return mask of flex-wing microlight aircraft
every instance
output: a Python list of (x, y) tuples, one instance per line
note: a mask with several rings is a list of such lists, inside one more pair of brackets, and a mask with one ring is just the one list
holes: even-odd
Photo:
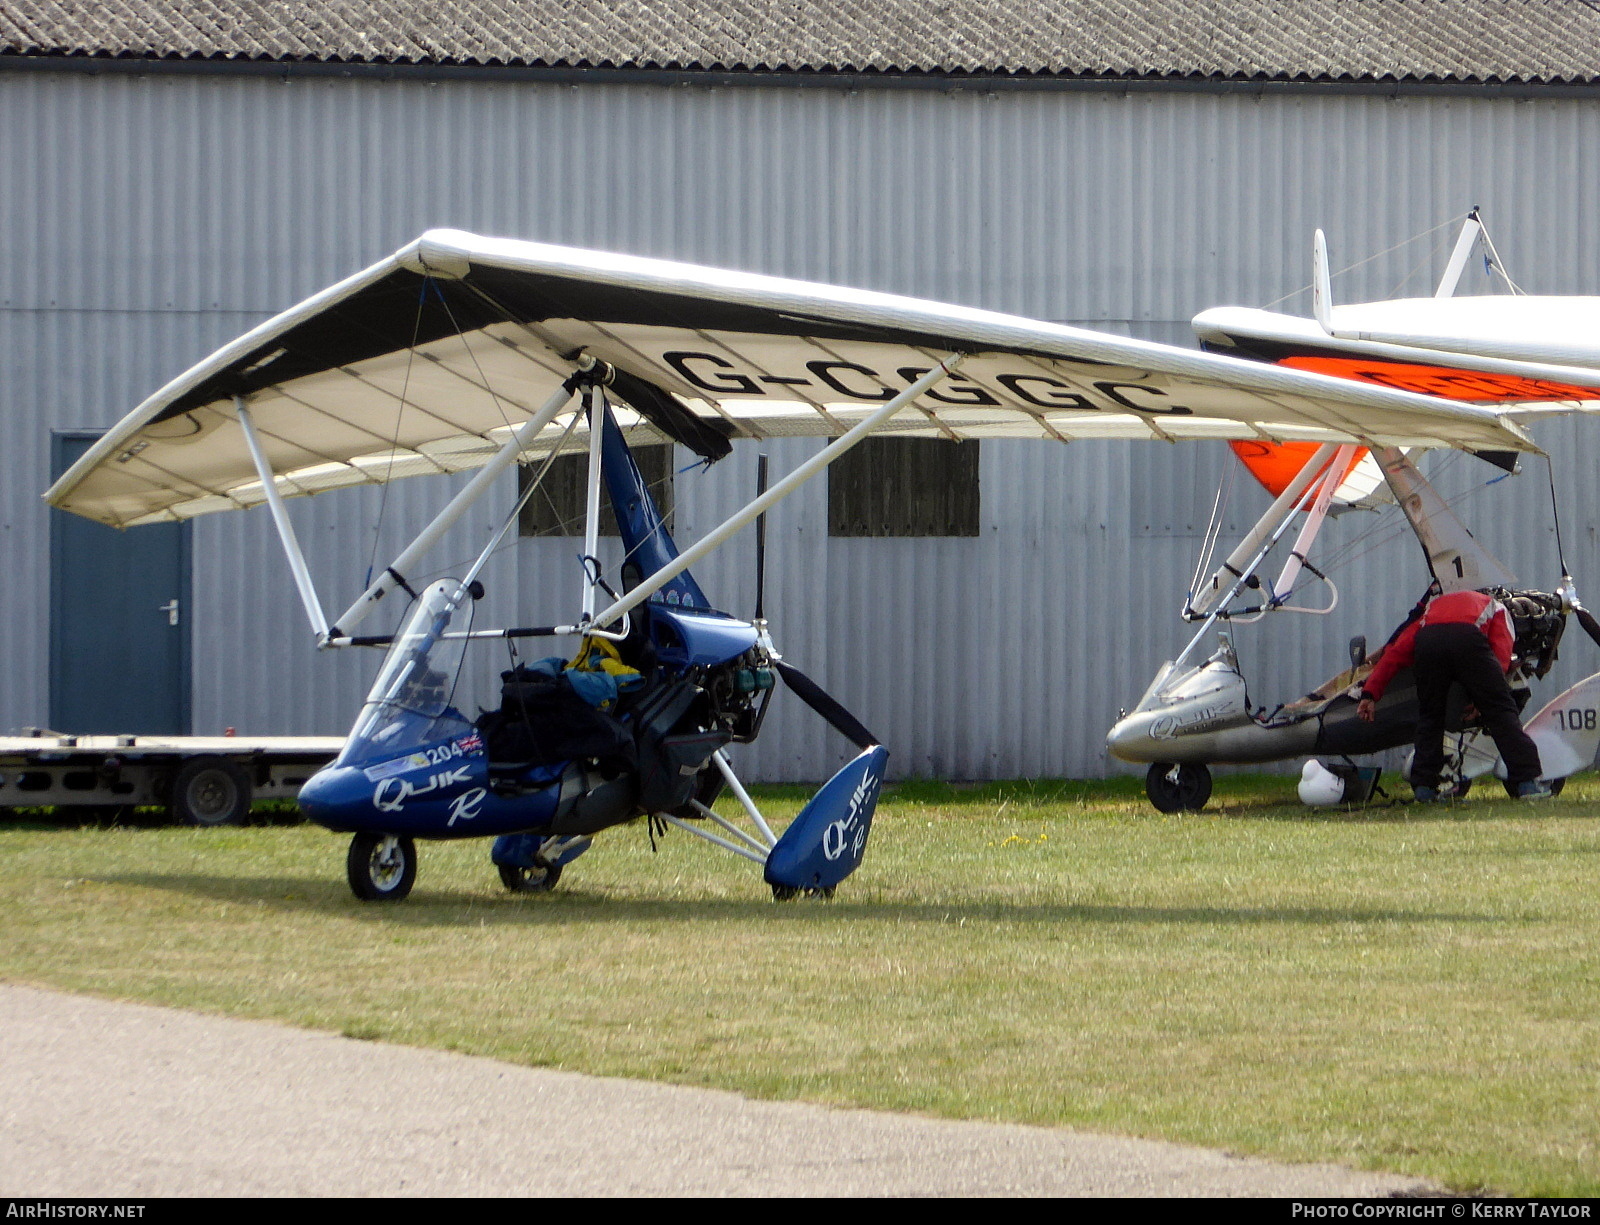
[[(1210, 763), (1264, 763), (1317, 754), (1347, 758), (1410, 744), (1416, 716), (1415, 690), (1406, 672), (1386, 694), (1373, 724), (1356, 720), (1354, 689), (1371, 668), (1362, 639), (1353, 644), (1350, 665), (1315, 690), (1272, 711), (1252, 710), (1229, 632), (1204, 662), (1191, 663), (1218, 622), (1254, 620), (1279, 611), (1327, 613), (1337, 601), (1337, 589), (1308, 560), (1308, 552), (1329, 511), (1338, 504), (1372, 506), (1389, 493), (1421, 543), (1431, 579), (1443, 591), (1492, 588), (1502, 593), (1517, 617), (1519, 664), (1511, 679), (1520, 701), (1527, 702), (1529, 681), (1547, 674), (1569, 614), (1600, 644), (1600, 625), (1582, 605), (1564, 559), (1557, 592), (1518, 592), (1510, 570), (1485, 550), (1400, 448), (1288, 447), (1234, 444), (1277, 499), (1218, 570), (1190, 591), (1182, 615), (1203, 624), (1177, 659), (1164, 666), (1141, 699), (1107, 734), (1110, 751), (1125, 760), (1148, 763), (1147, 796), (1163, 812), (1202, 807), (1210, 793)], [(1434, 297), (1334, 307), (1324, 235), (1314, 236), (1313, 320), (1247, 308), (1214, 308), (1197, 315), (1193, 324), (1205, 348), (1287, 368), (1317, 371), (1369, 385), (1421, 391), (1457, 402), (1496, 406), (1516, 421), (1600, 409), (1600, 300), (1512, 295), (1453, 297), (1475, 247), (1484, 243), (1486, 266), (1499, 270), (1498, 258), (1475, 209), (1464, 224)], [(1558, 782), (1591, 764), (1600, 745), (1600, 677), (1597, 673), (1555, 697), (1526, 722), (1548, 779)], [(1446, 788), (1463, 795), (1474, 777), (1504, 769), (1481, 729), (1453, 714), (1454, 745), (1447, 754)], [(1332, 596), (1325, 607), (1307, 607), (1293, 597), (1308, 568)], [(1269, 554), (1296, 521), (1300, 529), (1276, 581), (1262, 573)], [(1491, 463), (1514, 469), (1515, 456), (1479, 453)], [(1258, 460), (1286, 469), (1274, 482)]]
[[(416, 877), (415, 840), (495, 836), (493, 858), (511, 889), (547, 888), (599, 830), (647, 815), (757, 862), (777, 897), (830, 892), (861, 863), (888, 755), (868, 731), (780, 656), (763, 617), (748, 622), (713, 608), (689, 570), (871, 432), (953, 439), (1244, 438), (1370, 445), (1528, 450), (1528, 438), (1495, 410), (966, 308), (721, 270), (438, 230), (248, 332), (154, 393), (46, 492), (52, 505), (122, 528), (266, 504), (321, 647), (382, 646), (389, 652), (340, 756), (305, 785), (300, 802), (310, 818), (352, 837), (346, 868), (353, 892), (370, 901), (404, 898)], [(578, 612), (568, 625), (476, 628), (470, 618), (483, 573), (516, 510), (459, 576), (414, 589), (423, 556), (516, 463), (539, 464), (530, 492), (563, 450), (588, 454), (583, 580)], [(410, 475), (480, 470), (340, 615), (327, 617), (285, 506), (285, 498)], [(828, 444), (690, 547), (677, 549), (631, 457), (636, 443), (676, 442), (714, 461), (736, 440), (787, 435), (826, 437)], [(775, 674), (861, 748), (778, 837), (740, 784), (723, 749), (758, 735)], [(506, 673), (501, 709), (473, 721), (453, 704), (463, 653), (474, 642), (577, 635), (577, 656)], [(596, 558), (601, 484), (607, 485), (628, 554), (620, 596), (607, 583)], [(359, 635), (361, 622), (398, 590), (414, 605), (396, 634)], [(739, 800), (754, 834), (710, 808), (724, 786)]]

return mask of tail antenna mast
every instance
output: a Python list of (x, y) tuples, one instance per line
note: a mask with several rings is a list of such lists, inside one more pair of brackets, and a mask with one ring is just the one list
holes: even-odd
[[(1478, 207), (1474, 206), (1467, 216), (1460, 231), (1444, 272), (1434, 294), (1434, 298), (1447, 298), (1454, 296), (1462, 274), (1481, 236), (1492, 254), (1493, 250), (1481, 221)], [(1497, 256), (1493, 262), (1498, 263)]]

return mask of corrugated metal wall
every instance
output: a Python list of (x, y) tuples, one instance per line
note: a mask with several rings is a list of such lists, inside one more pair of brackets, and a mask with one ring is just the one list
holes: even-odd
[[(109, 425), (162, 382), (251, 324), (437, 225), (723, 265), (962, 302), (1187, 345), (1189, 316), (1209, 304), (1266, 304), (1306, 283), (1311, 229), (1327, 229), (1337, 269), (1483, 204), (1507, 267), (1533, 292), (1599, 293), (1600, 103), (1459, 98), (729, 89), (26, 73), (0, 76), (0, 681), (0, 728), (46, 721), (48, 531), (42, 504), (50, 429)], [(805, 490), (773, 514), (770, 606), (780, 644), (888, 741), (900, 774), (970, 777), (1101, 774), (1103, 730), (1184, 637), (1174, 614), (1226, 456), (1218, 447), (1078, 443), (1070, 447), (984, 444), (982, 533), (976, 540), (828, 540), (824, 487)], [(316, 657), (264, 514), (197, 521), (194, 728), (335, 733), (347, 726), (375, 659)], [(1346, 599), (1334, 616), (1290, 618), (1239, 639), (1260, 703), (1275, 704), (1332, 671), (1351, 632), (1381, 638), (1421, 585), (1413, 550), (1397, 539), (1338, 574)], [(379, 492), (359, 491), (290, 504), (330, 605), (349, 600), (373, 556)], [(1470, 521), (1531, 582), (1555, 582), (1547, 492), (1537, 471), (1486, 492)], [(510, 549), (484, 617), (571, 615), (571, 544), (538, 539)], [(1554, 446), (1570, 555), (1580, 576), (1600, 573), (1589, 467), (1600, 450), (1592, 424), (1542, 426)], [(838, 756), (835, 740), (789, 701), (745, 760), (758, 778), (817, 778)], [(722, 466), (678, 478), (678, 523), (684, 539), (706, 529), (751, 493), (755, 458), (744, 445)], [(1346, 301), (1429, 287), (1454, 228), (1380, 257), (1335, 280)], [(378, 565), (443, 496), (432, 482), (401, 482), (387, 495)], [(732, 611), (749, 611), (752, 549), (746, 541), (701, 570), (702, 584)], [(470, 554), (500, 507), (483, 507), (437, 554), (440, 566)], [(815, 444), (773, 444), (775, 471), (791, 468)], [(1468, 461), (1450, 465), (1453, 491), (1493, 475)], [(1265, 498), (1240, 486), (1231, 519), (1252, 519)], [(1563, 675), (1586, 672), (1595, 652), (1573, 643)], [(1372, 518), (1350, 515), (1329, 534), (1353, 538)]]

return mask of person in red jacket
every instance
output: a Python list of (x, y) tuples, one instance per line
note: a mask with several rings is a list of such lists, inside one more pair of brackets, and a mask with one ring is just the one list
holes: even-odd
[(1357, 717), (1368, 722), (1374, 721), (1376, 704), (1397, 672), (1408, 665), (1413, 666), (1419, 706), (1411, 780), (1417, 800), (1436, 801), (1444, 761), (1443, 746), (1446, 700), (1452, 683), (1461, 684), (1495, 743), (1507, 768), (1507, 787), (1519, 798), (1544, 798), (1553, 792), (1539, 779), (1541, 768), (1537, 747), (1522, 728), (1519, 712), (1506, 677), (1513, 663), (1514, 627), (1507, 609), (1485, 591), (1459, 591), (1434, 597), (1385, 648), (1362, 688)]

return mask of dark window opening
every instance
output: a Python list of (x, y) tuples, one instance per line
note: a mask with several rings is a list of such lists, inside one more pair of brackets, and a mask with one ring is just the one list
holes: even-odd
[(837, 537), (974, 537), (979, 535), (980, 496), (979, 481), (979, 443), (915, 438), (867, 438), (834, 463), (829, 472), (829, 535)]
[[(585, 528), (587, 454), (570, 454), (557, 457), (542, 482), (520, 511), (518, 531), (520, 536), (583, 537)], [(673, 517), (672, 448), (669, 444), (634, 448), (634, 459), (670, 531)], [(601, 536), (617, 537), (619, 532), (604, 482), (601, 486)], [(519, 498), (542, 464), (542, 460), (518, 468), (518, 492)]]

